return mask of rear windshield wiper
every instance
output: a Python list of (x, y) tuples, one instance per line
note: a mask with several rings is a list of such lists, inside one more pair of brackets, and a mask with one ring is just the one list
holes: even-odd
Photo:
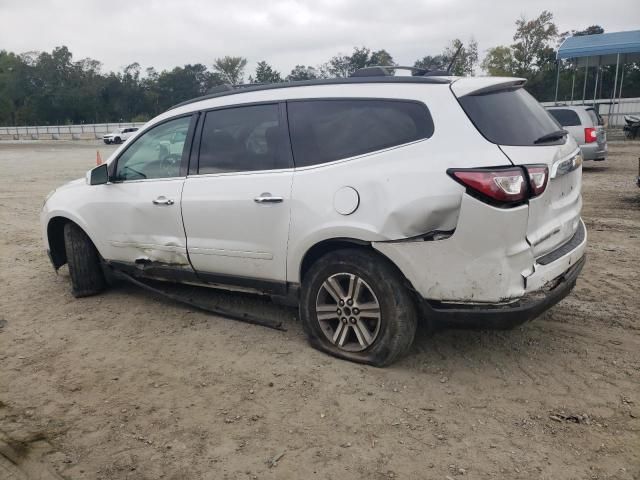
[(540, 137), (533, 142), (534, 144), (545, 143), (551, 141), (560, 139), (569, 134), (566, 130), (558, 130), (544, 135)]

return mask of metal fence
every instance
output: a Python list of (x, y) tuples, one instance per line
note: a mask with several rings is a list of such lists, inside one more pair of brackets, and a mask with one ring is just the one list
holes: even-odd
[[(615, 103), (608, 99), (587, 100), (584, 102), (580, 100), (558, 102), (558, 104), (564, 105), (587, 106), (594, 106), (603, 118), (607, 127), (612, 128), (619, 128), (625, 125), (624, 118), (625, 115), (640, 115), (640, 98), (624, 98), (619, 101), (616, 99)], [(553, 106), (557, 103), (551, 102), (542, 102), (542, 106)]]
[(142, 122), (121, 122), (119, 123), (85, 124), (75, 125), (23, 126), (0, 127), (0, 139), (12, 139), (16, 140), (29, 139), (35, 140), (40, 139), (101, 139), (103, 135), (113, 132), (120, 128), (133, 127), (141, 127), (146, 123)]

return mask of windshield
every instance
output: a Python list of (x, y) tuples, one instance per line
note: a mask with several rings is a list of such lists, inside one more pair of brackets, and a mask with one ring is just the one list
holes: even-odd
[(559, 130), (558, 124), (540, 104), (527, 92), (522, 88), (493, 91), (474, 95), (467, 95), (459, 98), (459, 102), (468, 116), (483, 136), (493, 143), (504, 145), (519, 146), (552, 145), (562, 144), (566, 141), (564, 137), (555, 136), (548, 141), (535, 143), (540, 139)]

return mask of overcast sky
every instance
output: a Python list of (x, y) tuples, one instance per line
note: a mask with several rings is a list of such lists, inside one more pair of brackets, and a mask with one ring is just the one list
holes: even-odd
[(583, 28), (597, 23), (609, 31), (640, 29), (640, 0), (581, 0), (577, 1), (505, 0), (484, 1), (464, 0), (213, 0), (0, 0), (0, 48), (20, 53), (30, 51), (49, 51), (56, 46), (67, 45), (76, 59), (91, 57), (104, 63), (103, 71), (117, 70), (137, 60), (144, 68), (152, 66), (159, 70), (189, 63), (202, 63), (210, 66), (214, 58), (225, 55), (241, 55), (249, 60), (247, 75), (252, 72), (257, 61), (266, 60), (285, 75), (297, 64), (316, 66), (337, 53), (349, 54), (355, 45), (388, 50), (398, 64), (410, 64), (427, 54), (437, 54), (456, 36), (464, 41), (473, 36), (479, 43), (480, 57), (491, 46), (511, 43), (516, 19), (522, 15), (532, 19), (545, 9), (551, 10), (560, 31)]

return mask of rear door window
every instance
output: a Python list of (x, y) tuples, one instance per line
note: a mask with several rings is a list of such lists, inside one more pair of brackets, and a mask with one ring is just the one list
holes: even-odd
[[(501, 90), (463, 96), (458, 99), (465, 112), (483, 136), (491, 142), (499, 145), (522, 146), (533, 146), (537, 140), (558, 130), (558, 125), (542, 106), (527, 92), (523, 88)], [(544, 142), (539, 145), (547, 145), (562, 144), (566, 141), (566, 137)]]
[(289, 144), (286, 141), (286, 130), (281, 122), (278, 104), (261, 104), (263, 105), (242, 106), (207, 112), (204, 122), (200, 149), (198, 173), (202, 174), (267, 170), (287, 168), (291, 167)]
[(575, 111), (566, 109), (551, 109), (547, 111), (558, 121), (561, 126), (580, 126), (581, 124), (578, 114)]
[(408, 101), (356, 99), (342, 100), (316, 100), (290, 101), (287, 105), (292, 148), (296, 167), (320, 164), (364, 154), (428, 138), (433, 134), (434, 126), (428, 109), (424, 104)]

